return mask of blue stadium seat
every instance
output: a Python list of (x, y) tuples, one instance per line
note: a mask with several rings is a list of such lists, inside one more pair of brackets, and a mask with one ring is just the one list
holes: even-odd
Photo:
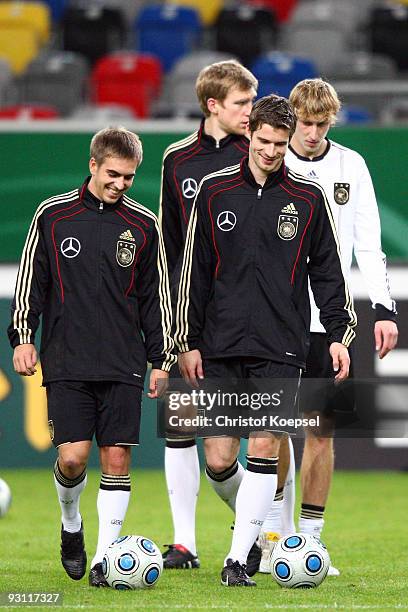
[(156, 55), (160, 60), (165, 71), (170, 70), (176, 60), (193, 50), (199, 44), (202, 31), (202, 24), (198, 13), (195, 9), (169, 4), (156, 4), (143, 8), (136, 19), (134, 25), (134, 30), (136, 37), (136, 49), (142, 53), (150, 53)]
[(51, 12), (52, 20), (54, 23), (59, 22), (62, 16), (64, 11), (67, 4), (67, 0), (43, 0), (49, 7)]
[(365, 108), (361, 106), (351, 105), (343, 105), (342, 109), (338, 115), (337, 121), (337, 125), (348, 125), (352, 124), (356, 125), (360, 125), (374, 122), (374, 115)]
[(258, 97), (262, 97), (271, 93), (275, 93), (287, 97), (296, 83), (306, 78), (314, 78), (318, 76), (317, 68), (314, 62), (308, 58), (275, 51), (259, 56), (251, 66), (251, 70), (257, 78), (259, 82), (258, 93)]

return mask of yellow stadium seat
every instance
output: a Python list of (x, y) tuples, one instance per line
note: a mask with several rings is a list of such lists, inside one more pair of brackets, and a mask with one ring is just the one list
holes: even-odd
[(0, 1), (0, 25), (3, 29), (5, 26), (14, 27), (21, 26), (30, 27), (35, 31), (41, 44), (45, 44), (49, 40), (51, 24), (50, 21), (50, 10), (47, 4), (40, 2)]
[(204, 26), (208, 26), (212, 25), (215, 21), (218, 15), (224, 4), (223, 0), (169, 0), (168, 3), (186, 6), (196, 9), (200, 13), (201, 20)]
[(0, 57), (5, 58), (9, 62), (11, 69), (15, 74), (19, 74), (23, 72), (30, 61), (38, 54), (39, 46), (38, 37), (35, 32), (31, 27), (25, 27), (21, 26), (15, 27), (7, 26), (5, 27), (0, 24)]

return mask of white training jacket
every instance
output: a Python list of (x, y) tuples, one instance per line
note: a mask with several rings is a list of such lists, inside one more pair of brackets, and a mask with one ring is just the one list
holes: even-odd
[[(349, 281), (353, 252), (362, 275), (373, 307), (377, 309), (376, 319), (395, 319), (395, 303), (391, 298), (386, 266), (386, 258), (381, 246), (381, 230), (378, 208), (372, 181), (366, 164), (361, 154), (328, 139), (328, 146), (323, 154), (311, 160), (305, 157), (299, 156), (290, 146), (285, 157), (286, 164), (293, 171), (316, 181), (323, 187), (331, 207), (339, 238), (344, 278)], [(319, 312), (309, 286), (311, 306), (311, 322), (310, 331), (315, 332), (326, 332), (319, 319)], [(377, 304), (392, 312), (386, 313), (380, 306), (376, 308)]]

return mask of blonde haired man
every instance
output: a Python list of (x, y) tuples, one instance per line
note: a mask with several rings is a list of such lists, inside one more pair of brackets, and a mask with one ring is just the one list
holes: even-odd
[[(297, 117), (297, 123), (285, 160), (290, 169), (320, 183), (324, 189), (330, 204), (339, 237), (343, 271), (347, 279), (350, 275), (353, 252), (364, 279), (375, 313), (374, 338), (380, 360), (395, 347), (398, 335), (395, 304), (390, 295), (385, 259), (381, 246), (381, 232), (379, 214), (373, 184), (365, 161), (358, 153), (335, 142), (327, 137), (330, 128), (335, 122), (341, 107), (341, 103), (333, 86), (320, 78), (302, 80), (292, 90), (289, 98)], [(330, 433), (333, 429), (333, 406), (328, 405), (323, 408), (330, 434), (324, 437), (318, 437), (307, 431), (301, 468), (302, 503), (299, 522), (299, 531), (320, 537), (324, 522), (323, 516), (331, 482), (334, 464), (333, 438)], [(304, 378), (330, 378), (334, 375), (331, 364), (325, 358), (327, 342), (326, 331), (319, 319), (319, 312), (311, 292), (311, 345)], [(263, 527), (264, 541), (280, 530), (278, 515), (272, 507)], [(338, 575), (339, 571), (331, 567), (328, 574)], [(261, 563), (261, 572), (265, 567), (265, 563)]]

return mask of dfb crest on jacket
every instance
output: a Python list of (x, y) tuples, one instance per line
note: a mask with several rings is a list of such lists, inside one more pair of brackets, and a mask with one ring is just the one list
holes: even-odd
[(279, 237), (284, 240), (292, 240), (296, 236), (298, 228), (298, 218), (294, 216), (288, 215), (280, 214), (278, 219), (277, 232)]
[(118, 264), (123, 267), (129, 267), (133, 262), (135, 257), (136, 247), (135, 243), (124, 241), (119, 240), (117, 243), (116, 255), (116, 259)]
[(349, 201), (350, 193), (350, 183), (334, 183), (334, 196), (335, 202), (339, 205), (345, 205)]

